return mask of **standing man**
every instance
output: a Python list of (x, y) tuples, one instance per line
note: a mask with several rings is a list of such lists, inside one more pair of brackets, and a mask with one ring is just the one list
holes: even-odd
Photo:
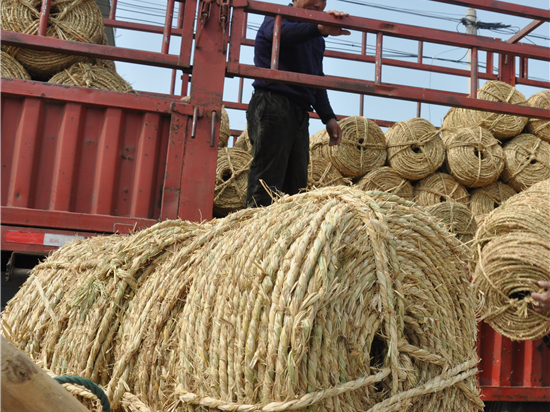
[[(339, 144), (342, 138), (342, 132), (329, 102), (326, 89), (321, 89), (257, 80), (252, 84), (255, 90), (247, 111), (248, 134), (252, 147), (253, 159), (248, 176), (247, 207), (267, 206), (272, 203), (272, 198), (262, 185), (260, 179), (273, 191), (292, 195), (307, 187), (309, 155), (309, 118), (308, 111), (315, 110), (324, 124), (330, 137), (329, 145)], [(350, 35), (349, 31), (341, 28), (319, 24), (291, 21), (282, 19), (279, 64), (279, 70), (324, 76), (322, 63), (325, 47), (324, 36)], [(256, 67), (270, 68), (274, 25), (274, 17), (266, 17), (256, 36), (254, 62)], [(324, 12), (327, 0), (293, 0), (293, 7)], [(339, 19), (349, 14), (332, 10), (327, 12)]]

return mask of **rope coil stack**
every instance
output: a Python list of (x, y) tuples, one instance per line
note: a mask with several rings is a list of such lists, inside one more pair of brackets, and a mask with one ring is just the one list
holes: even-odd
[(469, 205), (470, 197), (466, 188), (458, 182), (450, 175), (445, 173), (437, 172), (421, 180), (415, 185), (413, 186), (415, 198), (415, 202), (419, 205), (425, 207), (444, 202), (455, 202)]
[(246, 204), (246, 197), (248, 182), (248, 173), (252, 160), (252, 156), (248, 153), (239, 149), (226, 147), (218, 150), (218, 154), (216, 170), (216, 177), (214, 199), (214, 213), (218, 216), (224, 216), (230, 213), (243, 208)]
[(24, 79), (29, 80), (32, 78), (30, 76), (23, 66), (14, 58), (8, 53), (2, 50), (0, 60), (1, 73), (1, 77), (9, 78)]
[[(90, 43), (101, 44), (105, 35), (104, 30), (103, 18), (99, 8), (94, 0), (52, 0), (46, 36), (54, 38)], [(45, 79), (79, 62), (90, 62), (90, 59), (82, 56), (22, 48), (17, 48), (12, 55), (24, 66), (33, 78)], [(38, 35), (41, 5), (41, 0), (2, 0), (1, 8), (2, 29), (20, 33)]]
[(448, 135), (444, 140), (446, 155), (446, 167), (451, 175), (460, 183), (468, 187), (472, 188), (485, 186), (497, 180), (504, 168), (504, 153), (499, 141), (487, 130), (480, 127), (465, 128), (454, 134)]
[(412, 201), (414, 197), (412, 184), (408, 180), (403, 178), (399, 173), (389, 166), (385, 166), (370, 172), (359, 180), (355, 185), (358, 188), (365, 191), (380, 191), (394, 194), (408, 200)]
[(343, 176), (353, 178), (360, 177), (372, 170), (385, 164), (386, 158), (386, 148), (384, 134), (378, 125), (371, 120), (365, 118), (360, 116), (351, 116), (341, 120), (338, 122), (342, 130), (342, 140), (339, 145), (329, 146), (329, 137), (326, 129), (321, 130), (310, 137), (310, 149), (311, 153), (317, 156), (323, 157), (331, 162), (339, 171)]
[(470, 208), (476, 219), (486, 215), (503, 204), (503, 202), (516, 194), (515, 190), (509, 186), (499, 181), (496, 181), (487, 186), (473, 190), (470, 197)]
[(550, 143), (542, 140), (531, 134), (524, 133), (517, 136), (505, 144), (503, 147), (505, 159), (505, 167), (502, 173), (501, 177), (503, 181), (519, 192), (538, 182), (550, 178)]
[(107, 67), (98, 65), (93, 65), (86, 63), (78, 63), (58, 73), (51, 78), (47, 83), (52, 83), (105, 90), (132, 93), (135, 93), (132, 87), (115, 71)]
[[(449, 410), (476, 411), (483, 409), (475, 376), (477, 372), (476, 327), (472, 290), (463, 263), (470, 250), (441, 227), (434, 218), (411, 202), (393, 195), (341, 187), (332, 187), (281, 199), (269, 208), (249, 209), (204, 224), (185, 227), (180, 222), (177, 240), (173, 229), (163, 233), (148, 228), (147, 236), (136, 234), (126, 239), (106, 240), (88, 239), (63, 247), (33, 271), (33, 277), (8, 305), (2, 319), (14, 338), (56, 373), (70, 373), (79, 368), (91, 376), (95, 370), (109, 381), (106, 393), (114, 411), (131, 409), (130, 392), (153, 410), (187, 411), (196, 407), (240, 411), (277, 411), (315, 408), (322, 411), (401, 411)], [(69, 274), (94, 285), (92, 294), (75, 301), (74, 285), (63, 281)], [(100, 250), (109, 250), (113, 255), (87, 255), (91, 242)], [(145, 257), (146, 243), (161, 241), (168, 234), (164, 250), (159, 242)], [(103, 363), (89, 362), (91, 347), (97, 347), (96, 360)], [(69, 346), (64, 343), (71, 336), (85, 338)], [(61, 359), (82, 359), (82, 365)], [(31, 339), (18, 338), (32, 333)], [(132, 241), (141, 240), (133, 249)], [(117, 319), (109, 308), (116, 309)]]
[(445, 159), (445, 151), (439, 131), (427, 120), (419, 118), (414, 118), (407, 121), (397, 123), (387, 130), (385, 134), (388, 156), (388, 164), (403, 177), (410, 180), (419, 180), (435, 172), (443, 163)]
[(331, 162), (321, 157), (310, 155), (310, 158), (308, 166), (308, 182), (307, 189), (310, 190), (317, 188), (341, 185), (349, 185), (349, 179), (343, 178), (339, 171), (334, 166)]
[(501, 206), (488, 215), (477, 231), (475, 239), (475, 253), (473, 282), (478, 288), (479, 297), (482, 304), (479, 311), (480, 316), (497, 332), (513, 340), (537, 340), (550, 333), (550, 312), (538, 313), (532, 308), (536, 301), (529, 295), (533, 292), (542, 293), (536, 281), (550, 281), (550, 179), (534, 185), (509, 199)]
[[(528, 133), (533, 134), (542, 140), (550, 143), (550, 120), (546, 119), (530, 118), (526, 126), (526, 130)], [(550, 90), (545, 90), (531, 96), (528, 100), (528, 104), (533, 107), (543, 108), (549, 110), (550, 110)]]
[(442, 224), (452, 233), (456, 235), (459, 240), (464, 243), (468, 243), (472, 241), (476, 232), (477, 227), (475, 218), (469, 208), (463, 204), (454, 202), (444, 202), (426, 208), (426, 211), (441, 220)]

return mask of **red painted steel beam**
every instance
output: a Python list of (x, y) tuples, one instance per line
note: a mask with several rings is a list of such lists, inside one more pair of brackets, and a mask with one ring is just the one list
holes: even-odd
[(481, 386), (482, 400), (485, 401), (509, 401), (518, 402), (522, 401), (529, 402), (550, 402), (550, 387), (536, 387), (514, 386)]
[[(164, 30), (163, 26), (150, 25), (146, 24), (135, 23), (110, 19), (104, 19), (104, 23), (105, 27), (117, 28), (136, 31), (152, 33), (159, 34), (163, 34)], [(171, 35), (182, 36), (182, 32), (181, 28), (172, 28)]]
[(507, 14), (522, 17), (546, 21), (550, 21), (550, 10), (531, 7), (519, 4), (521, 2), (514, 3), (492, 0), (472, 0), (468, 1), (458, 0), (432, 0), (440, 3), (444, 3), (485, 10), (503, 14)]
[(544, 21), (538, 20), (534, 20), (525, 27), (516, 33), (509, 39), (505, 42), (512, 44), (516, 43), (524, 37), (531, 33), (533, 31), (544, 23)]
[(332, 76), (317, 76), (259, 68), (249, 65), (241, 64), (236, 72), (230, 74), (250, 78), (258, 78), (263, 80), (276, 81), (297, 85), (308, 85), (312, 87), (324, 88), (333, 90), (394, 98), (411, 101), (436, 104), (457, 107), (462, 107), (494, 112), (511, 114), (550, 119), (550, 110), (532, 107), (470, 98), (463, 94), (394, 84), (384, 84), (378, 85), (371, 81)]
[(25, 34), (2, 30), (1, 32), (2, 44), (5, 45), (35, 49), (99, 58), (162, 67), (180, 69), (186, 72), (190, 72), (191, 67), (181, 64), (179, 56), (158, 53), (139, 50), (70, 41), (46, 37)]
[(550, 61), (549, 48), (526, 44), (511, 44), (487, 37), (477, 36), (448, 31), (426, 28), (415, 26), (351, 16), (340, 19), (332, 18), (326, 13), (260, 2), (251, 0), (245, 10), (251, 13), (270, 15), (280, 14), (285, 17), (300, 21), (314, 22), (342, 27), (354, 30), (372, 32), (380, 32), (387, 35), (408, 39), (448, 45), (465, 48), (475, 47), (482, 50), (528, 57), (546, 61)]

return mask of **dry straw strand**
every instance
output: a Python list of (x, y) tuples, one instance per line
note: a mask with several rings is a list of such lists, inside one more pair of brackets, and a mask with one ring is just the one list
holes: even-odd
[(540, 181), (550, 178), (550, 143), (543, 141), (534, 135), (526, 133), (517, 136), (504, 145), (505, 166), (501, 176), (502, 180), (517, 191), (521, 191)]
[(8, 53), (2, 50), (0, 60), (1, 58), (0, 68), (1, 66), (1, 77), (9, 78), (24, 79), (29, 80), (32, 78), (30, 76), (23, 66), (13, 57)]
[(52, 83), (91, 88), (112, 91), (134, 93), (134, 91), (128, 82), (127, 82), (114, 70), (104, 65), (94, 65), (86, 63), (78, 63), (53, 76), (48, 82)]
[(404, 178), (396, 171), (392, 167), (384, 166), (370, 172), (361, 178), (355, 185), (359, 189), (367, 191), (379, 191), (391, 193), (409, 200), (413, 200), (413, 189), (412, 185), (408, 180)]
[(471, 192), (470, 203), (470, 208), (473, 214), (476, 218), (479, 216), (483, 216), (489, 213), (501, 205), (508, 199), (517, 193), (513, 188), (500, 181), (496, 181), (484, 187), (478, 188)]
[(473, 240), (477, 227), (475, 218), (469, 208), (463, 204), (454, 202), (444, 202), (428, 207), (426, 211), (440, 219), (442, 223), (451, 233), (455, 234), (460, 241), (464, 243), (470, 242)]
[(248, 181), (248, 173), (252, 160), (252, 156), (248, 153), (239, 149), (226, 147), (219, 149), (216, 172), (216, 179), (214, 203), (214, 211), (217, 216), (224, 216), (230, 213), (245, 207)]
[(388, 156), (388, 162), (391, 167), (403, 177), (410, 180), (419, 180), (433, 173), (442, 165), (445, 158), (445, 151), (439, 131), (427, 120), (419, 118), (414, 118), (404, 122), (398, 122), (387, 130), (385, 134)]
[(334, 166), (332, 163), (324, 158), (313, 155), (310, 155), (310, 158), (308, 166), (308, 190), (315, 188), (327, 187), (330, 186), (345, 185), (349, 184), (349, 180), (344, 178), (338, 170)]
[(380, 166), (384, 165), (386, 158), (386, 148), (384, 134), (378, 125), (371, 120), (360, 116), (351, 116), (341, 120), (338, 122), (342, 130), (342, 140), (339, 145), (329, 146), (330, 139), (326, 130), (324, 129), (316, 133), (310, 137), (310, 149), (311, 153), (317, 156), (323, 157), (331, 162), (339, 171), (343, 176), (352, 178), (359, 177)]
[[(546, 142), (550, 142), (550, 120), (546, 119), (530, 118), (526, 126), (526, 131), (531, 134), (535, 135)], [(528, 104), (533, 107), (543, 108), (549, 110), (550, 110), (550, 90), (545, 90), (531, 96), (528, 100)]]
[(456, 202), (468, 205), (469, 203), (469, 194), (466, 188), (458, 182), (450, 175), (445, 173), (437, 172), (419, 181), (414, 187), (415, 202), (421, 206), (429, 206), (448, 201)]

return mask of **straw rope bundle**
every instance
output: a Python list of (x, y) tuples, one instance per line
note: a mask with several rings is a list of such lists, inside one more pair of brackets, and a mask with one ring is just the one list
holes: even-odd
[(332, 163), (324, 158), (313, 155), (310, 155), (310, 158), (308, 166), (308, 182), (307, 189), (310, 190), (316, 188), (341, 185), (349, 185), (349, 179), (343, 178), (339, 171), (334, 166)]
[(235, 143), (234, 147), (245, 151), (251, 153), (252, 149), (252, 145), (249, 139), (247, 128), (246, 126), (245, 128), (241, 134), (237, 139)]
[(543, 141), (534, 135), (525, 133), (517, 136), (505, 144), (503, 147), (505, 159), (505, 167), (501, 176), (502, 180), (517, 191), (521, 191), (540, 181), (550, 178), (550, 143)]
[(451, 175), (460, 183), (468, 187), (480, 187), (485, 186), (497, 180), (504, 168), (504, 153), (499, 141), (487, 130), (479, 127), (461, 129), (458, 133), (447, 136), (444, 140), (446, 155), (446, 167)]
[(30, 76), (23, 66), (13, 57), (8, 53), (2, 50), (0, 60), (1, 61), (0, 65), (1, 77), (9, 78), (24, 79), (30, 80), (32, 78)]
[(470, 209), (475, 217), (486, 215), (501, 205), (505, 201), (516, 194), (515, 190), (509, 186), (499, 181), (496, 181), (487, 186), (473, 190), (470, 199)]
[(410, 182), (402, 177), (399, 173), (389, 166), (384, 166), (370, 172), (359, 180), (355, 185), (358, 188), (365, 191), (380, 191), (394, 194), (408, 200), (414, 200), (413, 188)]
[(224, 216), (230, 213), (245, 207), (246, 203), (246, 196), (248, 180), (248, 173), (252, 160), (252, 156), (248, 153), (239, 149), (233, 148), (223, 148), (218, 150), (215, 190), (214, 207), (214, 213), (218, 216)]
[(411, 180), (419, 180), (433, 173), (443, 164), (445, 157), (445, 150), (442, 143), (439, 131), (427, 120), (419, 118), (414, 118), (407, 121), (397, 123), (388, 129), (385, 134), (388, 156), (388, 162), (391, 167), (404, 178)]
[(550, 312), (542, 313), (535, 312), (532, 307), (535, 302), (529, 293), (540, 292), (537, 281), (541, 280), (550, 281), (550, 180), (545, 180), (514, 196), (487, 216), (477, 231), (475, 240), (476, 244), (473, 282), (478, 287), (480, 297), (483, 303), (480, 310), (481, 317), (498, 332), (514, 340), (533, 340), (538, 339), (550, 333)]
[(469, 194), (466, 188), (455, 180), (451, 175), (439, 172), (431, 175), (423, 179), (413, 186), (415, 199), (415, 202), (419, 205), (424, 207), (433, 205), (444, 202), (456, 202), (468, 205), (469, 203)]
[(472, 241), (476, 232), (477, 227), (475, 219), (469, 208), (463, 204), (454, 202), (444, 202), (426, 208), (426, 211), (441, 220), (444, 227), (452, 233), (456, 235), (459, 240), (464, 243), (467, 243)]
[(128, 82), (127, 82), (115, 71), (104, 66), (94, 65), (86, 63), (78, 63), (53, 76), (47, 83), (63, 84), (67, 85), (105, 90), (123, 92), (134, 93), (134, 91)]
[[(530, 118), (526, 126), (526, 131), (531, 134), (533, 134), (545, 141), (550, 142), (550, 120), (546, 119)], [(533, 107), (537, 107), (546, 109), (550, 111), (550, 90), (545, 90), (531, 96), (528, 100), (528, 104)]]
[[(445, 138), (448, 134), (455, 133), (465, 127), (473, 127), (477, 126), (482, 127), (492, 132), (495, 138), (500, 139), (506, 139), (520, 134), (527, 122), (529, 118), (518, 116), (480, 111), (471, 109), (451, 108), (445, 117), (442, 126), (442, 134)], [(524, 95), (512, 86), (506, 83), (499, 81), (489, 80), (478, 91), (477, 98), (490, 101), (503, 102), (526, 105), (527, 103)]]
[[(54, 38), (90, 43), (101, 44), (104, 34), (103, 17), (95, 0), (52, 0), (46, 36)], [(22, 48), (19, 48), (14, 55), (33, 77), (46, 78), (78, 62), (90, 62), (88, 58), (80, 56)], [(1, 8), (2, 29), (27, 34), (38, 34), (41, 5), (41, 0), (2, 0)]]
[(339, 145), (329, 146), (330, 139), (326, 130), (324, 129), (316, 133), (310, 137), (310, 149), (311, 153), (317, 156), (323, 157), (331, 162), (344, 177), (349, 177), (353, 178), (362, 176), (374, 169), (385, 164), (386, 158), (386, 150), (384, 134), (378, 125), (371, 120), (358, 116), (353, 116), (342, 119), (338, 122), (342, 130), (342, 140)]

